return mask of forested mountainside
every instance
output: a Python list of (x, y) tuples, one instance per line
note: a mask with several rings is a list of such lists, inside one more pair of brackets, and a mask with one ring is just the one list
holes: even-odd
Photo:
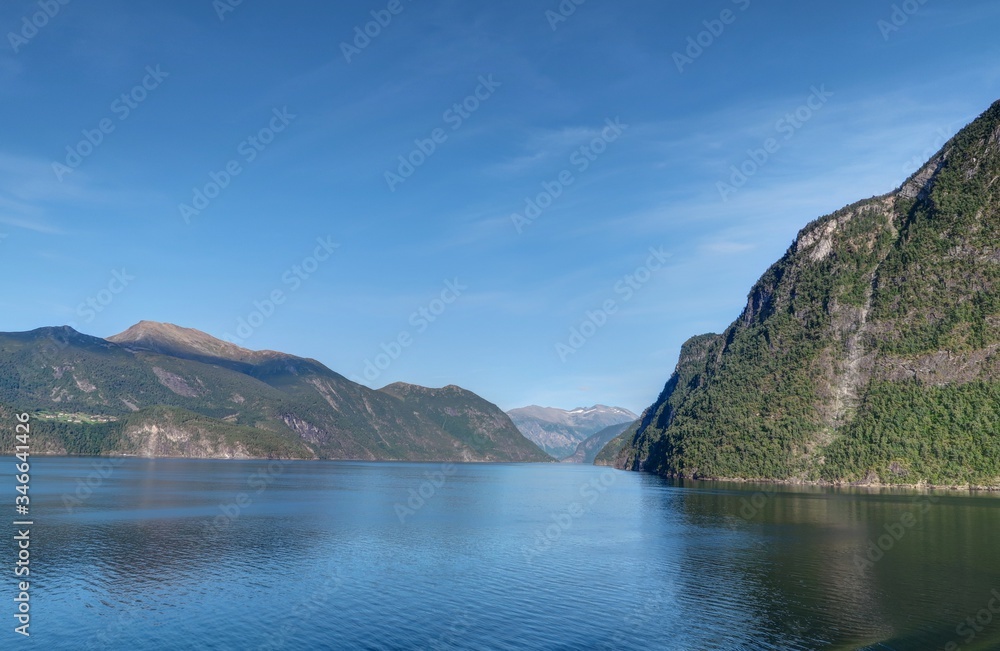
[(617, 467), (689, 478), (737, 478), (909, 484), (1000, 485), (1000, 121), (1000, 101), (959, 133), (897, 191), (851, 205), (806, 226), (784, 256), (754, 284), (742, 315), (723, 333), (697, 336), (684, 344), (676, 370), (656, 402), (643, 414), (636, 429), (610, 444), (598, 461), (614, 454)]
[[(469, 391), (451, 386), (440, 389), (395, 385), (376, 391), (352, 382), (316, 361), (271, 351), (250, 351), (193, 330), (166, 324), (143, 322), (107, 340), (88, 336), (66, 327), (0, 335), (0, 410), (33, 413), (33, 448), (39, 453), (241, 458), (266, 457), (377, 460), (552, 462), (551, 458), (522, 436), (502, 410)], [(0, 439), (12, 439), (12, 428), (3, 428)]]

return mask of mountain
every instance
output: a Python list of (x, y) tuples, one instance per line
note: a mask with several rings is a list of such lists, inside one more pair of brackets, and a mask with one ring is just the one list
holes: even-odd
[(619, 454), (627, 445), (631, 444), (635, 437), (643, 421), (637, 420), (630, 425), (620, 434), (612, 439), (600, 450), (596, 454), (593, 461), (593, 465), (613, 467), (617, 465), (617, 459)]
[(562, 459), (563, 462), (572, 463), (590, 464), (594, 463), (597, 455), (612, 440), (620, 436), (633, 423), (625, 422), (610, 426), (593, 435), (579, 443), (574, 453), (566, 458)]
[[(143, 322), (107, 340), (85, 335), (66, 327), (0, 334), (0, 410), (9, 414), (15, 410), (34, 412), (33, 445), (37, 453), (243, 458), (264, 457), (383, 460), (528, 462), (553, 460), (523, 436), (500, 408), (459, 387), (432, 389), (399, 384), (376, 391), (354, 383), (314, 360), (272, 351), (251, 351), (219, 340), (201, 332), (168, 324)], [(0, 442), (6, 442), (12, 435), (4, 429)]]
[(560, 459), (574, 454), (578, 444), (609, 426), (633, 421), (638, 417), (627, 409), (598, 405), (588, 408), (578, 408), (570, 411), (533, 405), (508, 411), (508, 415), (524, 436), (535, 443), (549, 454)]
[[(292, 359), (293, 356), (273, 351), (252, 351), (213, 337), (203, 332), (170, 324), (147, 321), (142, 321), (119, 334), (108, 337), (107, 341), (119, 344), (134, 352), (156, 353), (167, 356), (194, 361), (199, 361), (240, 371), (248, 371), (258, 364), (270, 359)], [(305, 360), (320, 366), (319, 362), (312, 360)]]
[(789, 250), (753, 286), (742, 314), (721, 334), (700, 335), (684, 344), (673, 376), (614, 458), (617, 467), (689, 478), (738, 478), (898, 484), (999, 485), (1000, 479), (1000, 107), (999, 101), (945, 145), (940, 152), (894, 192), (857, 203), (812, 222), (800, 232)]

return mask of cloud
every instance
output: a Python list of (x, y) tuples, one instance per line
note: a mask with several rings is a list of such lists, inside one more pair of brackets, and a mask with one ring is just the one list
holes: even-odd
[(567, 126), (558, 128), (532, 130), (527, 132), (518, 147), (524, 153), (510, 157), (489, 167), (487, 173), (503, 176), (515, 176), (540, 167), (545, 163), (566, 155), (572, 150), (600, 136), (601, 130), (589, 127)]
[(737, 254), (752, 250), (756, 248), (756, 244), (725, 241), (719, 241), (704, 244), (700, 247), (704, 251), (710, 253), (720, 254), (724, 255)]
[(28, 230), (44, 234), (60, 235), (65, 233), (64, 232), (40, 220), (32, 220), (0, 215), (0, 223), (6, 226)]

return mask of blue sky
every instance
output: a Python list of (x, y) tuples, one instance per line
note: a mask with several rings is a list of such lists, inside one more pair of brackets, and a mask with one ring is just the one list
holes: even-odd
[[(532, 403), (569, 408), (603, 402), (640, 411), (653, 401), (672, 371), (680, 344), (691, 335), (724, 329), (740, 313), (751, 285), (810, 220), (857, 200), (892, 190), (961, 127), (1000, 98), (1000, 5), (994, 2), (765, 2), (761, 0), (582, 2), (492, 2), (411, 1), (266, 3), (199, 0), (83, 3), (7, 1), (0, 10), (0, 117), (5, 126), (0, 144), (0, 331), (18, 331), (65, 323), (96, 336), (110, 336), (143, 319), (176, 323), (260, 349), (275, 349), (313, 358), (375, 388), (398, 380), (437, 387), (457, 383), (508, 409)], [(753, 172), (734, 178), (733, 165)]]

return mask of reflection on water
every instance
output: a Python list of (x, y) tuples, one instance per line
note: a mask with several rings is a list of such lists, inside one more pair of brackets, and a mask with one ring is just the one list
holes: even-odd
[(994, 590), (1000, 589), (1000, 499), (986, 496), (668, 482), (654, 477), (569, 465), (459, 465), (444, 477), (436, 465), (351, 463), (125, 460), (87, 491), (76, 492), (95, 468), (91, 459), (39, 459), (33, 467), (32, 638), (14, 642), (24, 649), (350, 649), (631, 650), (1000, 649), (1000, 614), (989, 613)]

